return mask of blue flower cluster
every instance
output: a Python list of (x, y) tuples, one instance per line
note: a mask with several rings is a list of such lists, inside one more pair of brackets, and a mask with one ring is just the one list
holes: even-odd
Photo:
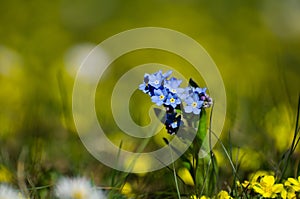
[(200, 114), (202, 108), (207, 108), (211, 106), (213, 102), (212, 103), (212, 99), (206, 92), (207, 88), (193, 87), (190, 86), (185, 89), (185, 94), (182, 96), (181, 96), (184, 100), (185, 104), (184, 109), (186, 113), (189, 113)]
[(148, 94), (151, 98), (152, 102), (159, 106), (163, 105), (166, 109), (166, 117), (165, 124), (166, 128), (170, 134), (176, 134), (181, 124), (181, 115), (177, 113), (181, 111), (181, 105), (183, 105), (185, 113), (192, 113), (198, 115), (200, 114), (202, 108), (206, 108), (212, 106), (212, 100), (206, 93), (206, 88), (201, 88), (194, 82), (190, 78), (190, 86), (183, 88), (179, 87), (182, 81), (173, 77), (169, 78), (173, 71), (164, 72), (163, 74), (161, 70), (157, 72), (152, 74), (145, 74), (143, 83), (139, 85), (139, 89)]
[(179, 84), (180, 85), (182, 81), (172, 77), (172, 78), (168, 80), (167, 78), (171, 75), (172, 71), (168, 71), (167, 73), (163, 74), (162, 71), (159, 71), (153, 74), (145, 74), (144, 77), (144, 82), (139, 87), (139, 89), (143, 91), (144, 93), (148, 93), (151, 97), (152, 102), (153, 102), (160, 106), (161, 105), (171, 106), (175, 108), (182, 103), (177, 93), (182, 88), (179, 88)]

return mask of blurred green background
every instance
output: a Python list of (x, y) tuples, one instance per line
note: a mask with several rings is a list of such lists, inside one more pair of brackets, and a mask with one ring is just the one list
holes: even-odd
[[(93, 0), (82, 1), (61, 0), (45, 1), (31, 0), (27, 1), (13, 0), (8, 1), (0, 0), (0, 176), (0, 180), (16, 182), (20, 168), (18, 162), (25, 162), (26, 175), (33, 183), (42, 185), (51, 183), (52, 176), (61, 174), (74, 175), (78, 174), (92, 176), (96, 182), (105, 186), (108, 181), (106, 173), (110, 173), (110, 169), (102, 165), (88, 153), (78, 138), (72, 117), (72, 87), (76, 72), (82, 60), (92, 48), (110, 36), (129, 29), (148, 26), (169, 28), (184, 33), (197, 41), (205, 48), (217, 65), (225, 83), (228, 104), (226, 123), (222, 136), (225, 143), (232, 143), (233, 153), (238, 153), (244, 173), (259, 169), (273, 168), (291, 142), (294, 130), (298, 96), (300, 89), (300, 2), (295, 0), (278, 1), (268, 0), (239, 1), (235, 0), (224, 1), (168, 0), (153, 0), (149, 1)], [(138, 64), (156, 62), (179, 68), (187, 64), (183, 60), (165, 52), (146, 50), (141, 50), (122, 57), (114, 63), (113, 69), (107, 72), (107, 78), (101, 82), (104, 88), (102, 95), (109, 96), (111, 87), (123, 71)], [(218, 161), (222, 163), (221, 173), (224, 179), (232, 174), (228, 163), (217, 148)], [(113, 132), (119, 131), (110, 118), (110, 111), (102, 108), (105, 126)], [(143, 116), (138, 114), (143, 107), (133, 107), (132, 113), (136, 120)], [(121, 139), (114, 135), (117, 145)], [(99, 99), (97, 107), (103, 107)]]

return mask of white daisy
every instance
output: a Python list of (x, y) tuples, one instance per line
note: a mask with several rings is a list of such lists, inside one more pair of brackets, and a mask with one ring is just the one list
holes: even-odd
[(56, 196), (60, 199), (104, 199), (106, 198), (104, 194), (99, 190), (97, 190), (95, 186), (94, 188), (89, 181), (85, 178), (80, 177), (76, 178), (62, 178), (58, 181), (56, 186), (55, 191)]
[(15, 190), (9, 186), (7, 185), (2, 184), (1, 186), (0, 184), (0, 199), (20, 199), (24, 198), (21, 193), (19, 193)]

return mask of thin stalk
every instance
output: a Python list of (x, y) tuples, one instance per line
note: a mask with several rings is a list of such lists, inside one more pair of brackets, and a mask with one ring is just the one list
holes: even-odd
[(223, 143), (217, 136), (213, 131), (211, 131), (218, 140), (219, 141), (220, 141), (221, 146), (225, 153), (225, 154), (227, 157), (229, 161), (231, 166), (234, 173), (237, 173), (237, 171), (235, 167), (233, 162), (232, 161), (230, 156), (226, 149), (226, 148)]
[[(171, 148), (169, 146), (171, 158), (172, 162), (173, 172), (175, 184), (177, 193), (179, 199), (181, 199), (179, 188), (178, 184), (176, 171), (175, 169), (175, 165), (172, 152)], [(165, 142), (170, 146), (168, 141), (165, 139)]]
[[(118, 154), (117, 153), (117, 158), (116, 165), (119, 165), (119, 159), (121, 151), (123, 145), (123, 141), (121, 140), (119, 147)], [(118, 171), (114, 171), (111, 178), (111, 186), (115, 186), (115, 179), (117, 172)]]
[[(296, 123), (294, 135), (291, 146), (288, 153), (283, 170), (282, 171), (280, 179), (282, 179), (286, 171), (288, 164), (293, 153), (295, 148), (296, 148), (299, 139), (296, 141), (298, 134), (299, 119), (300, 115), (300, 96), (299, 94), (298, 102), (298, 106), (296, 119)], [(296, 142), (296, 146), (295, 144)]]
[[(220, 143), (223, 150), (224, 150), (225, 154), (227, 157), (229, 161), (232, 168), (234, 174), (239, 181), (240, 179), (240, 178), (237, 173), (237, 170), (234, 165), (233, 161), (232, 161), (230, 156), (226, 149), (226, 148), (223, 143), (213, 131), (211, 131), (212, 133)], [(248, 198), (247, 193), (246, 195), (246, 190), (243, 186), (243, 193), (244, 193), (246, 198)]]
[(201, 196), (203, 193), (205, 185), (209, 170), (211, 162), (212, 162), (210, 158), (210, 161), (208, 163), (208, 167), (206, 173), (204, 177), (203, 185), (199, 196)]
[[(132, 161), (129, 165), (129, 167), (128, 167), (130, 171), (133, 169), (134, 165), (141, 154), (142, 152), (146, 147), (150, 141), (151, 137), (148, 138), (143, 140), (143, 142), (137, 147), (136, 154)], [(160, 120), (166, 115), (162, 112), (161, 112), (158, 117), (159, 121)], [(152, 132), (155, 133), (154, 131), (155, 131), (157, 127), (153, 127)]]
[[(176, 172), (174, 162), (172, 163), (173, 167), (173, 171), (175, 183), (177, 192), (178, 198), (181, 199), (180, 195), (179, 186), (178, 185)], [(172, 160), (173, 162), (173, 157)]]
[(213, 103), (212, 107), (209, 120), (209, 143), (210, 153), (210, 157), (212, 164), (212, 171), (213, 173), (216, 177), (216, 183), (217, 181), (217, 173), (215, 171), (214, 157), (213, 157), (214, 155), (212, 151), (212, 142), (211, 144), (212, 140), (212, 120), (214, 105)]

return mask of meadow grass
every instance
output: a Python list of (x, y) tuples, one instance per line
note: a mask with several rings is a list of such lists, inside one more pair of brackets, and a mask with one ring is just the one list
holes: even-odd
[[(48, 198), (60, 198), (55, 193), (57, 182), (66, 176), (72, 176), (71, 178), (84, 175), (89, 178), (91, 188), (101, 191), (101, 196), (92, 196), (88, 198), (116, 198), (188, 198), (192, 199), (219, 198), (299, 198), (300, 196), (299, 160), (299, 156), (296, 153), (300, 138), (299, 134), (300, 100), (299, 95), (293, 138), (289, 148), (281, 156), (280, 160), (275, 167), (265, 167), (252, 172), (247, 176), (241, 176), (240, 163), (238, 158), (234, 157), (232, 149), (234, 145), (229, 141), (226, 143), (216, 136), (211, 129), (211, 121), (212, 113), (207, 114), (205, 110), (202, 110), (199, 121), (197, 134), (191, 145), (185, 153), (177, 160), (159, 171), (149, 173), (141, 175), (133, 174), (129, 172), (123, 172), (112, 169), (106, 171), (102, 176), (106, 179), (106, 183), (99, 184), (102, 180), (97, 179), (97, 173), (85, 173), (83, 169), (77, 173), (75, 171), (62, 173), (57, 170), (46, 169), (43, 164), (43, 152), (44, 144), (41, 140), (36, 139), (32, 147), (23, 147), (14, 167), (14, 161), (10, 159), (8, 154), (3, 150), (0, 157), (1, 158), (0, 177), (2, 184), (10, 184), (19, 194), (19, 198), (45, 199)], [(218, 165), (218, 160), (211, 145), (212, 136), (218, 139), (218, 146), (222, 150), (224, 157), (229, 163), (232, 178), (224, 182), (220, 181), (221, 177), (220, 169), (223, 165)], [(140, 152), (144, 150), (150, 140), (146, 140), (136, 151)], [(77, 199), (84, 198), (77, 192), (72, 198)], [(169, 145), (171, 158), (175, 150)], [(168, 138), (162, 138), (167, 145), (169, 144)], [(123, 141), (121, 141), (119, 148), (123, 148)], [(134, 167), (135, 161), (133, 161), (129, 167)], [(199, 153), (207, 155), (199, 157)], [(205, 139), (207, 132), (209, 139)], [(206, 118), (209, 114), (210, 118)]]

